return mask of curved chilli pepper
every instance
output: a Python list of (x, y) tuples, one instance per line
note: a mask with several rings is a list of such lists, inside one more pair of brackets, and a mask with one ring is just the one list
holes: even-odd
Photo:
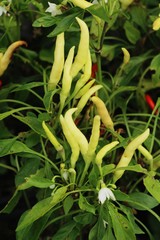
[(66, 112), (64, 117), (66, 121), (68, 127), (70, 131), (74, 137), (78, 144), (81, 152), (83, 156), (84, 158), (86, 154), (88, 149), (88, 142), (86, 138), (82, 132), (78, 129), (73, 120), (72, 115), (77, 109), (78, 108), (72, 108), (70, 109)]
[(135, 0), (120, 0), (120, 2), (123, 10), (124, 8), (124, 10), (128, 8), (127, 7), (131, 4), (133, 4), (131, 3)]
[(86, 161), (90, 162), (89, 163), (94, 160), (95, 152), (98, 144), (100, 133), (100, 117), (101, 116), (97, 115), (94, 117), (92, 131), (88, 146), (88, 150), (86, 156)]
[(88, 49), (88, 55), (87, 60), (84, 66), (84, 71), (82, 75), (78, 81), (77, 81), (73, 94), (72, 93), (73, 97), (78, 93), (78, 92), (87, 82), (90, 78), (91, 76), (91, 66), (92, 64), (90, 52)]
[(160, 29), (160, 15), (153, 23), (152, 28), (155, 32), (156, 31)]
[(106, 107), (104, 103), (99, 97), (95, 96), (94, 95), (91, 99), (91, 101), (95, 104), (97, 111), (97, 112), (100, 116), (103, 123), (106, 128), (111, 130), (114, 131), (114, 125), (112, 120)]
[(86, 62), (88, 57), (89, 43), (89, 32), (88, 27), (85, 22), (77, 17), (76, 18), (76, 19), (80, 27), (81, 31), (80, 42), (79, 41), (78, 51), (72, 66), (71, 71), (71, 76), (74, 77), (78, 74), (78, 72), (82, 69)]
[[(151, 110), (154, 110), (156, 104), (155, 103), (152, 98), (149, 94), (145, 94), (145, 99), (147, 103)], [(158, 113), (158, 111), (154, 112), (157, 113)]]
[(69, 0), (69, 2), (71, 2), (75, 5), (83, 9), (87, 8), (93, 5), (93, 4), (84, 0)]
[(54, 90), (56, 87), (61, 77), (63, 69), (64, 63), (64, 33), (60, 33), (57, 37), (55, 46), (54, 55), (54, 60), (51, 71), (48, 83), (48, 90)]
[(12, 56), (15, 50), (19, 47), (23, 45), (27, 46), (27, 43), (25, 41), (19, 40), (21, 41), (17, 41), (13, 43), (9, 46), (4, 54), (2, 53), (0, 53), (0, 76), (2, 76), (5, 71), (6, 70), (8, 66), (11, 61)]
[(72, 77), (70, 73), (73, 60), (74, 55), (74, 51), (75, 47), (73, 46), (70, 50), (68, 54), (67, 58), (64, 65), (64, 69), (62, 81), (62, 89), (60, 93), (60, 100), (61, 108), (62, 110), (66, 99), (69, 94), (71, 86), (72, 81)]
[(79, 99), (80, 98), (87, 92), (88, 92), (88, 91), (94, 83), (95, 81), (95, 79), (94, 79), (90, 81), (83, 87), (82, 87), (75, 97), (75, 99)]
[(61, 156), (64, 161), (65, 159), (65, 155), (63, 146), (61, 145), (53, 134), (49, 129), (43, 120), (42, 125), (42, 126), (48, 138), (57, 151)]
[(123, 59), (123, 63), (124, 65), (128, 64), (128, 63), (130, 60), (130, 54), (126, 48), (121, 48), (123, 52), (124, 56)]
[(152, 165), (153, 161), (153, 157), (147, 149), (141, 145), (138, 147), (138, 149), (143, 156), (145, 157), (144, 162), (147, 162), (145, 163), (150, 164), (150, 167)]
[(77, 117), (85, 106), (87, 102), (93, 94), (101, 88), (104, 86), (101, 85), (96, 85), (92, 87), (82, 96), (77, 105), (77, 110), (75, 114), (76, 118)]
[(78, 159), (80, 150), (79, 151), (79, 146), (74, 136), (70, 131), (70, 130), (67, 125), (67, 123), (63, 116), (61, 114), (60, 116), (60, 120), (63, 131), (64, 134), (71, 148), (72, 154), (70, 160), (71, 168), (73, 168), (74, 170), (75, 166), (75, 165)]
[(95, 163), (99, 166), (101, 166), (103, 159), (104, 156), (113, 148), (120, 143), (118, 141), (114, 141), (104, 146), (97, 154), (95, 159)]
[(113, 177), (113, 181), (114, 183), (119, 179), (121, 178), (125, 171), (126, 170), (118, 170), (118, 168), (123, 167), (127, 167), (129, 164), (131, 160), (136, 149), (148, 138), (150, 131), (149, 129), (146, 129), (145, 132), (144, 132), (129, 143), (124, 152), (123, 155), (122, 155), (120, 160), (116, 167), (116, 171), (114, 173)]

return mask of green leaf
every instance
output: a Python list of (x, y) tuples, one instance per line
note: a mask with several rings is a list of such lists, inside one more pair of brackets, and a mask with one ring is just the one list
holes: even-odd
[[(45, 227), (50, 216), (52, 212), (51, 210), (50, 212), (46, 214), (41, 218), (36, 221), (35, 222), (24, 229), (23, 229), (20, 231), (16, 232), (16, 240), (29, 240), (33, 239), (35, 240), (39, 240), (40, 235), (43, 231), (44, 227)], [(25, 215), (26, 215), (28, 211), (26, 211), (23, 215), (22, 213), (21, 219), (20, 217), (19, 223), (20, 225), (20, 223), (23, 219)]]
[(59, 22), (59, 17), (57, 16), (58, 17), (54, 17), (50, 15), (42, 17), (41, 17), (35, 20), (32, 25), (34, 27), (49, 27), (54, 25), (57, 24), (58, 20)]
[(13, 139), (6, 139), (0, 140), (0, 157), (7, 155), (10, 151), (12, 147), (16, 141), (16, 138), (11, 138)]
[(68, 236), (72, 231), (75, 227), (76, 225), (77, 224), (73, 221), (71, 221), (69, 222), (64, 225), (60, 226), (60, 228), (57, 232), (53, 237), (52, 239), (55, 240), (66, 240)]
[(27, 161), (23, 161), (23, 165), (20, 169), (15, 177), (15, 182), (16, 186), (20, 185), (20, 184), (24, 183), (25, 176), (26, 177), (30, 176), (30, 175), (35, 173), (39, 167), (40, 163), (40, 158), (31, 157), (33, 158), (29, 159), (25, 160)]
[(132, 44), (136, 44), (136, 42), (140, 39), (141, 35), (139, 30), (129, 21), (126, 21), (124, 25), (124, 27), (125, 33), (128, 39)]
[(105, 10), (100, 4), (95, 4), (85, 9), (87, 10), (87, 11), (93, 15), (97, 16), (98, 17), (107, 22), (109, 21), (109, 18), (106, 11)]
[(154, 73), (152, 75), (153, 84), (157, 85), (156, 84), (160, 81), (160, 67), (159, 69), (160, 63), (160, 54), (156, 55), (152, 60), (150, 66), (150, 70), (154, 71)]
[(78, 202), (80, 209), (81, 209), (88, 212), (95, 214), (95, 207), (89, 203), (85, 197), (83, 197), (83, 196), (80, 192), (79, 202)]
[(85, 213), (81, 213), (77, 215), (74, 217), (73, 216), (74, 221), (84, 226), (92, 223), (95, 219), (94, 220), (94, 215), (92, 213), (86, 212)]
[[(150, 209), (151, 209), (157, 206), (159, 203), (151, 196), (141, 192), (137, 192), (129, 194), (130, 200), (134, 202), (133, 203), (129, 203), (130, 206), (139, 210), (146, 210), (146, 207)], [(138, 205), (135, 204), (138, 203), (145, 206), (144, 207), (144, 208)]]
[(42, 82), (32, 82), (28, 83), (22, 84), (13, 89), (11, 92), (22, 91), (23, 90), (27, 90), (38, 87), (42, 86), (45, 84)]
[(28, 211), (24, 218), (20, 223), (17, 228), (16, 231), (19, 231), (27, 227), (35, 221), (43, 216), (48, 212), (62, 200), (66, 195), (67, 188), (65, 185), (57, 190), (53, 196), (46, 198), (40, 201), (32, 207), (32, 209)]
[(151, 176), (148, 176), (144, 178), (143, 181), (146, 188), (151, 195), (160, 203), (160, 181)]
[(104, 221), (101, 215), (99, 215), (98, 221), (96, 223), (90, 231), (89, 234), (88, 240), (93, 240), (102, 239), (104, 235), (105, 232)]
[(0, 211), (0, 213), (6, 213), (10, 214), (17, 204), (18, 203), (21, 196), (21, 193), (16, 190), (12, 197), (8, 202), (4, 208)]
[(49, 37), (54, 37), (61, 33), (61, 32), (65, 32), (75, 21), (75, 17), (78, 17), (80, 14), (81, 16), (82, 10), (78, 10), (80, 11), (77, 11), (64, 17), (60, 20), (55, 28), (48, 36)]
[(47, 111), (47, 112), (51, 112), (51, 105), (53, 97), (58, 91), (58, 89), (56, 89), (52, 91), (47, 91), (44, 96), (43, 101), (45, 107)]
[(47, 188), (54, 184), (53, 183), (52, 181), (46, 178), (44, 178), (44, 169), (42, 168), (43, 169), (38, 169), (35, 174), (30, 175), (29, 177), (25, 177), (25, 182), (24, 182), (18, 186), (18, 190), (24, 190), (33, 186), (35, 187), (42, 188)]
[(112, 172), (113, 172), (113, 171), (115, 168), (115, 164), (107, 164), (109, 165), (104, 165), (102, 168), (102, 173), (103, 177), (107, 175)]
[(24, 123), (30, 127), (30, 128), (40, 135), (44, 137), (46, 136), (42, 126), (42, 122), (37, 118), (36, 117), (28, 116), (22, 117), (18, 115), (12, 115), (20, 121)]
[(67, 197), (66, 197), (63, 203), (63, 206), (65, 214), (66, 216), (68, 214), (72, 207), (74, 202), (72, 196), (70, 195)]
[(109, 213), (112, 220), (112, 223), (116, 239), (117, 240), (128, 240), (128, 239), (132, 240), (136, 240), (136, 238), (129, 221), (123, 215), (119, 213), (117, 209), (114, 205), (110, 203), (109, 205), (108, 203)]

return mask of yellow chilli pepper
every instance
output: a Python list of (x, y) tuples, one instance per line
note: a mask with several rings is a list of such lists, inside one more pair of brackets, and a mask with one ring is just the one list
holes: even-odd
[(49, 129), (43, 120), (42, 125), (42, 126), (48, 138), (57, 151), (61, 156), (64, 161), (65, 159), (64, 149), (63, 147), (58, 141), (51, 131)]
[(78, 81), (77, 81), (73, 94), (72, 93), (73, 97), (78, 93), (78, 92), (88, 81), (91, 77), (92, 67), (91, 55), (89, 49), (88, 51), (88, 55), (87, 60), (84, 66), (84, 71), (82, 75)]
[(121, 5), (122, 9), (125, 9), (123, 10), (127, 9), (130, 4), (133, 4), (131, 3), (135, 0), (120, 0)]
[(68, 127), (70, 131), (74, 137), (78, 144), (81, 152), (83, 156), (85, 156), (87, 152), (88, 148), (88, 142), (86, 138), (82, 132), (78, 129), (73, 120), (72, 115), (77, 109), (78, 108), (72, 108), (70, 109), (66, 112), (64, 117), (66, 121)]
[(79, 7), (83, 9), (87, 8), (93, 5), (93, 4), (84, 0), (69, 0), (70, 3), (71, 1), (74, 5)]
[(87, 84), (82, 87), (75, 97), (75, 99), (77, 99), (81, 98), (84, 94), (88, 92), (92, 85), (94, 84), (95, 80), (95, 79), (92, 80), (87, 83)]
[(50, 77), (48, 83), (48, 90), (50, 91), (55, 89), (61, 77), (63, 69), (64, 63), (64, 33), (60, 33), (57, 37), (56, 42), (54, 54), (54, 62), (51, 70)]
[(66, 121), (62, 115), (60, 117), (60, 121), (62, 126), (63, 132), (71, 148), (72, 154), (70, 160), (72, 170), (73, 169), (75, 168), (75, 165), (78, 159), (80, 150), (79, 151), (79, 146), (74, 136), (71, 132)]
[(25, 41), (19, 40), (21, 41), (17, 41), (13, 43), (9, 46), (4, 54), (2, 53), (0, 53), (0, 76), (2, 76), (5, 71), (6, 70), (8, 66), (11, 61), (12, 56), (14, 51), (19, 47), (23, 45), (27, 46), (27, 43)]
[(71, 76), (74, 77), (78, 74), (78, 72), (82, 69), (86, 62), (88, 57), (89, 43), (89, 32), (88, 27), (85, 22), (77, 17), (76, 18), (76, 19), (80, 27), (81, 31), (80, 40), (78, 48), (78, 51), (72, 66), (71, 71)]
[(68, 54), (67, 58), (64, 65), (64, 69), (62, 81), (62, 89), (60, 93), (60, 106), (62, 110), (66, 99), (68, 96), (69, 95), (72, 81), (72, 77), (70, 73), (73, 60), (74, 54), (74, 47), (75, 49), (74, 45), (70, 50)]
[(148, 138), (150, 131), (148, 128), (147, 130), (130, 142), (126, 148), (119, 162), (116, 167), (116, 171), (115, 171), (113, 176), (113, 180), (114, 184), (118, 179), (120, 179), (124, 173), (125, 170), (118, 170), (118, 168), (123, 167), (127, 167), (129, 164), (131, 160), (136, 149)]
[(158, 17), (153, 23), (152, 27), (154, 31), (156, 31), (160, 29), (160, 17)]
[(104, 156), (113, 148), (118, 144), (120, 143), (118, 141), (114, 141), (110, 143), (101, 148), (97, 154), (95, 159), (95, 163), (99, 166), (101, 166), (103, 159)]
[(82, 96), (77, 105), (77, 110), (75, 114), (75, 116), (78, 116), (79, 114), (85, 106), (90, 97), (97, 91), (101, 88), (102, 88), (102, 85), (96, 85), (92, 87)]
[(95, 104), (97, 111), (97, 112), (100, 116), (102, 121), (106, 128), (111, 130), (114, 131), (114, 125), (112, 120), (106, 107), (104, 103), (99, 97), (95, 96), (94, 95), (91, 99), (91, 101)]
[(98, 115), (96, 115), (93, 120), (93, 124), (92, 131), (88, 146), (88, 150), (85, 158), (87, 162), (89, 162), (88, 164), (94, 160), (95, 154), (96, 149), (98, 144), (100, 133), (100, 116)]
[(121, 48), (123, 52), (124, 55), (123, 60), (123, 65), (129, 64), (128, 63), (130, 60), (130, 54), (126, 48)]

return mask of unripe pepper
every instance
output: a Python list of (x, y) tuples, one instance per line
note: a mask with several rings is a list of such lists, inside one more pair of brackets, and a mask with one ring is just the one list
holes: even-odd
[(74, 136), (71, 132), (66, 121), (62, 115), (60, 117), (60, 121), (62, 126), (63, 132), (71, 148), (72, 154), (70, 160), (72, 170), (73, 169), (75, 168), (75, 165), (78, 159), (80, 150), (79, 151), (79, 146)]
[(48, 138), (57, 151), (61, 156), (64, 161), (65, 159), (65, 155), (63, 146), (61, 145), (53, 134), (49, 129), (43, 120), (42, 125), (42, 126)]
[(75, 116), (78, 116), (79, 114), (85, 106), (87, 102), (93, 94), (101, 88), (102, 88), (102, 85), (96, 85), (92, 87), (82, 96), (77, 105), (77, 110)]
[(114, 183), (119, 179), (121, 178), (125, 170), (117, 170), (118, 168), (123, 167), (127, 167), (129, 164), (131, 160), (136, 149), (148, 138), (150, 131), (148, 128), (147, 130), (130, 142), (126, 148), (119, 162), (116, 167), (116, 171), (114, 173), (113, 177), (113, 181)]
[(153, 26), (152, 27), (154, 31), (158, 31), (160, 28), (160, 16), (153, 22)]
[(123, 10), (124, 8), (124, 10), (127, 9), (130, 4), (133, 4), (131, 3), (135, 0), (120, 0), (120, 2)]
[(100, 116), (103, 123), (106, 128), (111, 130), (114, 131), (114, 125), (112, 120), (106, 107), (104, 103), (99, 97), (95, 96), (94, 95), (91, 99), (91, 101), (95, 104), (97, 111), (97, 112)]
[(72, 93), (73, 97), (78, 93), (78, 92), (88, 81), (91, 77), (91, 68), (92, 64), (90, 52), (88, 49), (88, 55), (87, 60), (84, 66), (84, 71), (82, 75), (78, 81), (77, 81), (73, 94)]
[(99, 166), (102, 164), (103, 158), (108, 152), (118, 144), (120, 143), (118, 141), (114, 141), (110, 143), (101, 148), (99, 152), (97, 154), (95, 159), (95, 163)]
[(17, 41), (13, 43), (8, 47), (8, 48), (4, 54), (2, 53), (0, 53), (0, 76), (2, 76), (5, 71), (6, 70), (8, 66), (11, 61), (12, 56), (14, 51), (19, 47), (23, 45), (27, 46), (27, 43), (24, 41)]
[(121, 48), (123, 52), (124, 55), (123, 60), (123, 65), (129, 64), (128, 63), (130, 60), (130, 54), (126, 48)]
[(74, 45), (70, 50), (68, 54), (67, 58), (64, 65), (64, 69), (62, 81), (62, 89), (60, 93), (60, 105), (62, 111), (66, 98), (68, 97), (68, 94), (69, 96), (72, 80), (73, 79), (70, 73), (73, 60), (74, 54), (74, 47), (75, 49)]
[(78, 47), (78, 51), (72, 66), (71, 71), (71, 76), (74, 77), (78, 74), (78, 72), (82, 69), (86, 62), (88, 57), (89, 43), (89, 32), (88, 27), (84, 21), (77, 17), (76, 18), (76, 19), (80, 27), (81, 31), (79, 46)]
[(70, 131), (76, 140), (79, 146), (81, 152), (83, 156), (85, 156), (87, 152), (88, 148), (88, 142), (86, 138), (82, 132), (78, 129), (73, 120), (72, 115), (77, 109), (78, 108), (72, 108), (70, 109), (66, 112), (64, 117), (66, 121), (68, 127)]
[(100, 133), (100, 116), (98, 115), (96, 115), (93, 120), (93, 124), (92, 131), (88, 146), (88, 150), (86, 156), (86, 161), (89, 161), (89, 163), (94, 160), (95, 154), (96, 149), (98, 144)]
[(86, 85), (82, 87), (75, 97), (75, 99), (77, 99), (81, 98), (84, 94), (88, 92), (88, 91), (94, 83), (95, 81), (95, 79), (94, 79), (90, 81), (86, 84)]
[(48, 83), (48, 90), (50, 91), (55, 89), (61, 77), (63, 69), (64, 63), (64, 33), (60, 33), (57, 37), (56, 42), (54, 54), (54, 62), (51, 70), (50, 77)]
[(87, 1), (83, 0), (68, 0), (71, 2), (76, 6), (77, 6), (83, 9), (87, 8), (93, 5), (93, 4)]

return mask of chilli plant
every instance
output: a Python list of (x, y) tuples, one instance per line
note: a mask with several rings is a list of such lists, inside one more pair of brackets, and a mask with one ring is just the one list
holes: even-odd
[(110, 0), (87, 1), (83, 0), (46, 1), (16, 0), (6, 0), (0, 2), (0, 74), (1, 78), (0, 101), (0, 170), (2, 195), (1, 214), (10, 216), (16, 225), (12, 235), (5, 235), (5, 239), (30, 240), (46, 239), (63, 240), (87, 239), (92, 240), (115, 240), (158, 239), (160, 233), (158, 227), (160, 220), (159, 212), (160, 194), (159, 169), (160, 165), (159, 112), (160, 101), (158, 97), (160, 82), (160, 74), (159, 70), (160, 56), (159, 42), (160, 38), (160, 12), (158, 1)]

